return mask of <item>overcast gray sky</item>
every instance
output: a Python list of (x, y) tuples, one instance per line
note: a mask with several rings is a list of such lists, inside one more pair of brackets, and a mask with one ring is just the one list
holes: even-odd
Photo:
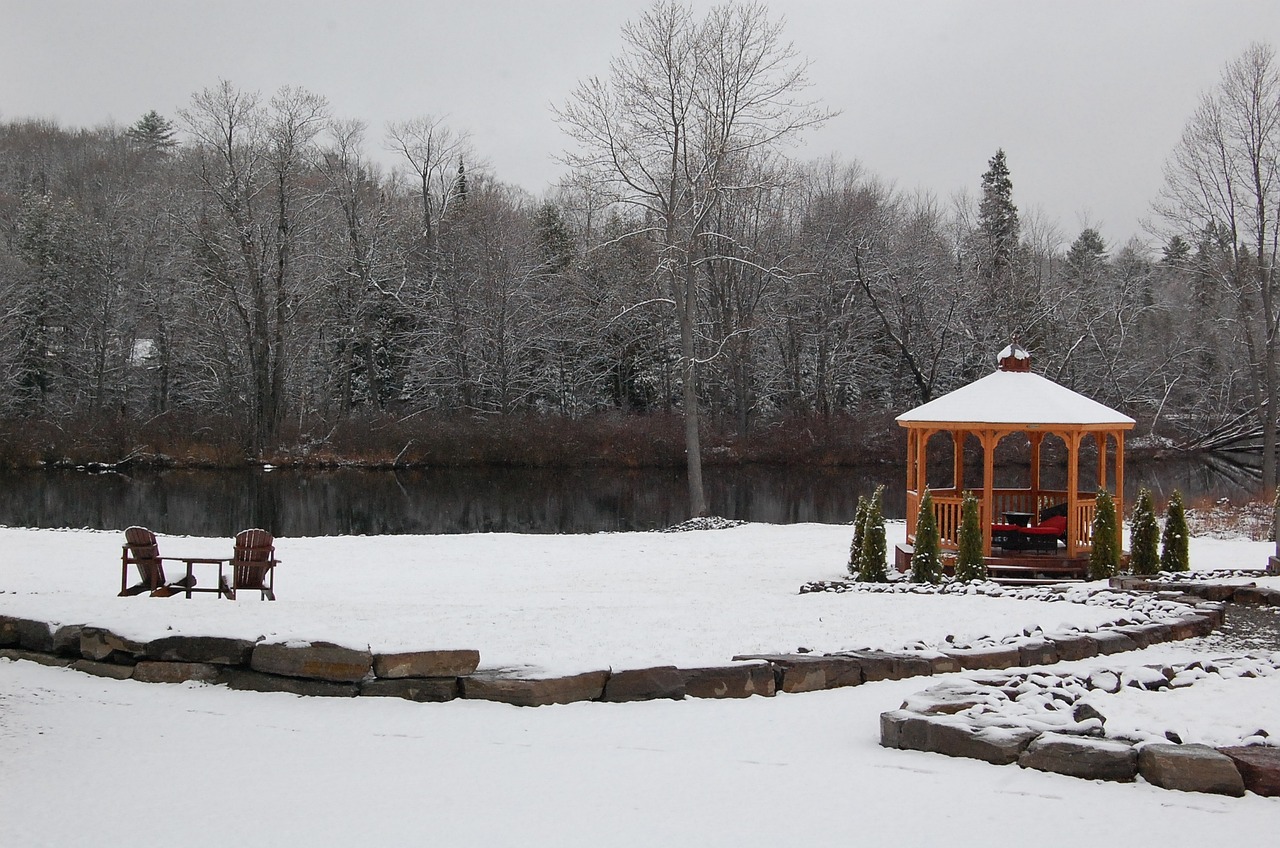
[[(865, 0), (772, 0), (770, 9), (787, 20), (787, 35), (811, 62), (812, 94), (841, 113), (794, 154), (807, 159), (837, 153), (905, 189), (925, 188), (945, 200), (962, 188), (977, 194), (981, 174), (997, 148), (1005, 148), (1014, 181), (1014, 199), (1025, 215), (1039, 210), (1070, 241), (1084, 225), (1098, 226), (1113, 247), (1138, 233), (1161, 183), (1161, 167), (1202, 93), (1216, 83), (1224, 65), (1254, 41), (1275, 42), (1280, 31), (1280, 3), (1269, 0), (1077, 0), (1070, 2), (1007, 0), (872, 2)], [(650, 5), (642, 0), (345, 0), (0, 0), (0, 119), (50, 117), (65, 126), (128, 125), (151, 108), (173, 118), (194, 92), (222, 79), (268, 94), (288, 83), (328, 96), (336, 116), (364, 119), (377, 146), (386, 122), (432, 113), (470, 134), (497, 178), (540, 194), (563, 172), (554, 157), (568, 144), (553, 120), (549, 105), (563, 103), (580, 79), (605, 72), (620, 47), (619, 28)]]

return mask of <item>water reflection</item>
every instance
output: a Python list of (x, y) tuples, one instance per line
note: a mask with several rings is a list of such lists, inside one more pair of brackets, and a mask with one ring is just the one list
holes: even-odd
[[(116, 529), (139, 523), (164, 533), (221, 536), (259, 525), (281, 536), (493, 532), (571, 533), (658, 529), (688, 518), (685, 477), (677, 470), (529, 469), (489, 468), (398, 471), (340, 470), (318, 471), (221, 471), (177, 470), (123, 474), (92, 474), (70, 471), (8, 473), (0, 476), (0, 525)], [(902, 474), (890, 465), (867, 469), (797, 469), (793, 468), (707, 469), (706, 481), (711, 513), (755, 522), (851, 522), (858, 495), (870, 493), (876, 484), (897, 481)], [(895, 517), (905, 510), (905, 495), (887, 485), (886, 512)]]
[[(213, 471), (199, 470), (96, 474), (63, 470), (0, 473), (0, 525), (116, 529), (139, 523), (163, 533), (224, 536), (259, 525), (281, 536), (495, 532), (569, 533), (658, 529), (688, 518), (684, 473), (673, 469), (517, 469), (489, 468), (398, 471), (338, 470)], [(768, 523), (851, 522), (858, 498), (884, 483), (886, 517), (901, 518), (905, 513), (904, 472), (896, 464), (837, 469), (775, 466), (706, 469), (707, 493), (711, 514)], [(1160, 501), (1177, 487), (1191, 500), (1203, 497), (1245, 499), (1257, 485), (1200, 462), (1129, 463), (1125, 484), (1131, 498), (1140, 484), (1152, 489)]]

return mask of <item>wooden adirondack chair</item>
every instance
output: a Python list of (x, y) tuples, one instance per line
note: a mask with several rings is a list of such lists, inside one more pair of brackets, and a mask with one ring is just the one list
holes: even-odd
[(274, 601), (274, 568), (279, 562), (275, 557), (273, 536), (263, 529), (250, 529), (239, 532), (236, 537), (233, 557), (230, 562), (231, 574), (231, 583), (226, 582), (225, 575), (221, 580), (221, 592), (228, 598), (234, 600), (238, 590), (256, 590), (261, 593), (260, 598)]
[[(130, 596), (148, 592), (153, 597), (168, 597), (183, 591), (189, 599), (196, 582), (191, 572), (191, 560), (183, 560), (187, 565), (186, 574), (176, 582), (169, 583), (166, 578), (163, 565), (165, 558), (160, 557), (156, 535), (145, 527), (131, 526), (125, 530), (126, 541), (122, 548), (122, 581), (119, 596)], [(135, 565), (141, 582), (130, 586), (128, 582), (129, 565)]]

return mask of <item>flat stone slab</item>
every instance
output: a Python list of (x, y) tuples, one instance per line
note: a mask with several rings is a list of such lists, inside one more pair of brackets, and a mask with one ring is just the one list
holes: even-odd
[[(931, 676), (940, 661), (933, 655), (903, 654), (878, 651), (843, 651), (831, 655), (855, 659), (862, 668), (862, 678), (864, 682), (874, 682), (882, 680), (898, 680), (921, 676)], [(943, 655), (949, 663), (954, 663), (958, 665), (958, 661), (948, 653)]]
[(168, 662), (207, 663), (218, 665), (248, 665), (255, 644), (250, 640), (222, 637), (174, 635), (153, 640), (145, 645), (145, 652), (148, 659)]
[(17, 624), (18, 619), (8, 616), (0, 615), (0, 648), (9, 647), (17, 647), (20, 643), (20, 635)]
[(133, 679), (143, 682), (154, 683), (179, 683), (191, 681), (216, 683), (219, 678), (219, 667), (211, 663), (179, 662), (145, 660), (139, 662), (133, 670)]
[(770, 664), (759, 662), (723, 666), (705, 667), (681, 670), (685, 680), (685, 689), (687, 697), (706, 698), (744, 698), (754, 695), (773, 696), (776, 692), (776, 682), (773, 668)]
[(608, 702), (628, 702), (659, 699), (684, 699), (686, 692), (685, 675), (674, 666), (661, 666), (649, 668), (613, 671), (606, 682), (600, 700)]
[(354, 683), (341, 683), (294, 677), (281, 676), (248, 670), (223, 667), (219, 675), (218, 682), (234, 690), (270, 693), (287, 693), (302, 696), (333, 697), (356, 697), (360, 688)]
[(921, 652), (916, 655), (921, 659), (929, 662), (932, 674), (938, 675), (957, 672), (961, 671), (960, 664), (952, 657), (940, 652), (926, 651), (928, 652)]
[(859, 661), (849, 656), (833, 655), (788, 654), (784, 655), (741, 655), (733, 657), (734, 661), (762, 660), (769, 663), (775, 669), (775, 690), (788, 693), (798, 693), (857, 685), (863, 682), (862, 669)]
[(1114, 631), (1124, 635), (1131, 639), (1139, 649), (1170, 641), (1172, 635), (1169, 627), (1159, 624), (1149, 624), (1120, 627)]
[(996, 765), (1005, 765), (1017, 762), (1022, 753), (1039, 734), (1033, 730), (1026, 728), (975, 727), (967, 723), (944, 718), (927, 719), (927, 750), (949, 756), (979, 759)]
[(908, 710), (923, 716), (956, 714), (972, 707), (988, 702), (989, 698), (980, 692), (976, 692), (971, 688), (958, 687), (954, 689), (931, 689), (908, 696), (901, 705), (901, 709)]
[(1208, 634), (1199, 632), (1202, 626), (1200, 617), (1185, 617), (1166, 623), (1170, 633), (1170, 641), (1180, 641)]
[(73, 662), (67, 658), (53, 656), (49, 654), (17, 648), (0, 648), (0, 658), (8, 659), (13, 661), (24, 660), (51, 667), (67, 667)]
[(1018, 758), (1018, 764), (1022, 767), (1088, 779), (1097, 779), (1117, 781), (1133, 781), (1138, 771), (1138, 752), (1133, 746), (1117, 741), (1055, 733), (1044, 733), (1034, 740)]
[(1273, 797), (1280, 797), (1280, 748), (1264, 746), (1221, 747), (1218, 751), (1231, 759), (1239, 771), (1247, 790), (1262, 796)]
[(53, 634), (48, 624), (44, 622), (14, 617), (2, 617), (0, 621), (0, 644), (18, 647), (29, 651), (49, 653), (53, 651)]
[(1090, 635), (1097, 645), (1099, 655), (1108, 655), (1136, 650), (1138, 646), (1130, 637), (1115, 630), (1102, 630)]
[(105, 628), (91, 627), (82, 627), (79, 633), (79, 653), (83, 658), (98, 661), (108, 660), (117, 661), (135, 661), (145, 656), (145, 647), (143, 643), (120, 636)]
[(1046, 638), (1054, 645), (1061, 661), (1076, 661), (1098, 656), (1098, 644), (1092, 637), (1082, 634), (1065, 634), (1063, 635), (1051, 635)]
[(301, 643), (259, 643), (253, 648), (250, 665), (252, 670), (269, 674), (342, 683), (354, 683), (360, 681), (371, 671), (373, 659), (370, 651), (350, 648), (326, 642)]
[(457, 677), (437, 678), (425, 678), (414, 677), (408, 678), (366, 680), (360, 685), (360, 696), (397, 697), (418, 702), (444, 702), (453, 700), (459, 696), (459, 682)]
[(1195, 744), (1157, 744), (1145, 745), (1139, 753), (1139, 772), (1149, 783), (1166, 789), (1240, 796), (1246, 791), (1243, 779), (1232, 758), (1207, 746)]
[(1025, 667), (1054, 664), (1060, 659), (1056, 646), (1050, 640), (1041, 640), (1018, 646), (1019, 658), (1019, 665)]
[(390, 679), (423, 677), (430, 678), (462, 677), (475, 673), (481, 657), (477, 650), (464, 649), (460, 650), (433, 650), (409, 652), (374, 654), (373, 659), (373, 668), (376, 677)]
[(956, 660), (964, 670), (1001, 669), (1020, 667), (1021, 663), (1021, 654), (1017, 647), (1002, 646), (988, 648), (966, 649), (954, 649), (943, 651), (949, 656)]
[(135, 669), (131, 666), (81, 659), (70, 662), (70, 667), (77, 671), (95, 676), (118, 680), (130, 679)]
[(84, 626), (76, 624), (77, 625), (64, 625), (53, 631), (53, 641), (52, 652), (61, 656), (76, 657), (81, 657), (80, 644), (80, 639)]
[(880, 746), (897, 749), (923, 751), (928, 750), (929, 720), (912, 710), (900, 709), (882, 713), (880, 717)]
[(495, 701), (522, 706), (542, 706), (600, 699), (610, 672), (605, 670), (555, 677), (532, 677), (500, 670), (479, 673), (460, 679), (463, 698)]
[(1237, 603), (1256, 605), (1280, 605), (1280, 591), (1252, 586), (1237, 587), (1233, 594), (1232, 600)]

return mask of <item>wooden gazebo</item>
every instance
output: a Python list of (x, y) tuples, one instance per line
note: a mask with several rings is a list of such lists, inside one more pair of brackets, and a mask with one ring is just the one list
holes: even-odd
[[(931, 492), (944, 548), (956, 547), (963, 494), (969, 489), (980, 498), (985, 557), (993, 557), (993, 529), (1015, 524), (1029, 525), (1033, 533), (1046, 512), (1066, 513), (1064, 548), (1054, 551), (1070, 560), (1086, 555), (1092, 546), (1091, 535), (1097, 488), (1110, 490), (1109, 481), (1113, 481), (1117, 515), (1123, 516), (1124, 433), (1135, 426), (1134, 419), (1032, 372), (1028, 351), (1013, 343), (997, 356), (998, 371), (897, 417), (898, 424), (907, 429), (907, 543), (913, 545), (920, 500), (926, 487)], [(994, 458), (996, 447), (1004, 438), (1023, 433), (1030, 448), (1030, 478), (1025, 488), (996, 488)], [(1046, 489), (1041, 486), (1041, 449), (1047, 436), (1059, 437), (1065, 445), (1067, 460), (1065, 489)], [(949, 487), (932, 485), (928, 479), (929, 438), (941, 433), (950, 433), (955, 462)], [(965, 484), (964, 447), (969, 435), (977, 438), (983, 458), (981, 487)], [(1097, 446), (1096, 488), (1080, 491), (1080, 449), (1090, 438)]]

